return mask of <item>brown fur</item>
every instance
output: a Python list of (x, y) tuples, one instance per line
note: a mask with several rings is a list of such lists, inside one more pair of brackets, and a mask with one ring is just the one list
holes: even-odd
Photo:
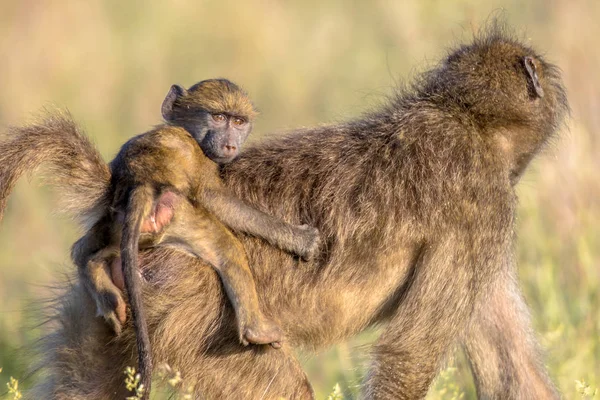
[(34, 171), (45, 163), (48, 167), (47, 176), (52, 184), (61, 192), (64, 203), (61, 208), (64, 212), (76, 216), (84, 226), (89, 227), (99, 219), (98, 211), (108, 205), (107, 190), (110, 179), (110, 170), (90, 140), (74, 122), (68, 112), (57, 110), (49, 110), (36, 121), (24, 127), (12, 127), (0, 139), (0, 222), (8, 201), (8, 197), (19, 178), (25, 173)]
[[(262, 309), (279, 320), (288, 340), (282, 351), (240, 347), (231, 332), (232, 314), (214, 272), (195, 259), (163, 248), (144, 252), (143, 273), (149, 281), (144, 292), (154, 357), (178, 367), (187, 381), (195, 383), (199, 398), (221, 399), (236, 398), (310, 398), (310, 386), (289, 347), (317, 348), (338, 342), (376, 323), (386, 324), (373, 350), (373, 360), (364, 387), (365, 398), (412, 399), (424, 397), (444, 358), (458, 340), (466, 346), (480, 397), (495, 399), (554, 398), (559, 397), (542, 364), (527, 312), (517, 286), (513, 252), (515, 199), (514, 186), (529, 161), (560, 127), (568, 107), (559, 72), (534, 51), (496, 28), (454, 51), (435, 68), (425, 74), (409, 89), (401, 91), (385, 106), (352, 122), (303, 130), (255, 146), (222, 170), (226, 185), (239, 196), (291, 223), (307, 222), (319, 228), (326, 246), (317, 261), (299, 266), (294, 258), (250, 237), (241, 237), (257, 284)], [(49, 385), (44, 387), (57, 399), (105, 399), (112, 398), (123, 366), (132, 360), (118, 354), (133, 343), (127, 332), (119, 341), (107, 343), (108, 332), (99, 331), (98, 321), (78, 319), (89, 314), (77, 299), (84, 295), (77, 287), (68, 292), (57, 315), (57, 333), (76, 340), (55, 340), (48, 345)], [(532, 57), (543, 93), (536, 91), (524, 64), (525, 57)], [(92, 358), (98, 363), (85, 370)]]
[[(228, 193), (219, 176), (218, 166), (203, 153), (205, 147), (218, 159), (229, 159), (236, 153), (251, 129), (253, 116), (239, 114), (243, 102), (251, 108), (250, 101), (237, 85), (224, 79), (202, 81), (186, 90), (174, 84), (163, 104), (163, 114), (169, 123), (129, 140), (110, 164), (110, 185), (104, 186), (102, 200), (92, 204), (98, 209), (88, 213), (99, 216), (87, 234), (74, 245), (72, 253), (83, 286), (95, 300), (99, 315), (103, 316), (117, 334), (121, 334), (121, 324), (125, 318), (125, 302), (120, 290), (111, 280), (111, 262), (121, 254), (126, 286), (137, 339), (138, 364), (145, 390), (142, 398), (149, 398), (152, 358), (137, 273), (138, 240), (143, 247), (174, 247), (201, 258), (217, 270), (235, 310), (239, 340), (244, 344), (270, 344), (278, 348), (282, 339), (281, 331), (274, 321), (261, 313), (245, 252), (241, 244), (222, 223), (243, 232), (263, 238), (271, 243), (308, 259), (318, 246), (318, 231), (311, 227), (289, 225), (248, 206)], [(56, 168), (66, 155), (60, 154), (51, 155), (51, 151), (74, 150), (81, 146), (84, 155), (92, 155), (96, 170), (109, 172), (101, 158), (94, 149), (69, 121), (68, 116), (59, 115), (49, 122), (59, 121), (58, 128), (51, 124), (14, 129), (15, 138), (7, 142), (8, 153), (20, 169), (6, 168), (4, 198), (8, 196), (14, 182), (23, 171), (47, 160)], [(56, 134), (56, 139), (68, 138), (61, 146), (51, 146), (37, 156), (30, 150), (39, 137), (49, 140), (46, 130)], [(219, 109), (222, 120), (218, 122), (209, 111), (202, 108), (204, 104), (225, 105), (222, 96), (228, 101), (234, 98), (233, 109)], [(80, 178), (81, 172), (59, 174), (58, 183), (64, 183), (71, 175)], [(19, 155), (28, 156), (37, 163), (19, 163)], [(72, 159), (63, 164), (73, 170)], [(203, 96), (213, 95), (215, 99), (200, 98), (199, 93)], [(81, 180), (71, 179), (75, 184), (82, 184)], [(89, 157), (76, 160), (90, 162)], [(233, 147), (220, 154), (226, 146)], [(177, 125), (181, 122), (189, 131)]]
[[(281, 330), (274, 321), (262, 314), (245, 252), (241, 244), (223, 224), (228, 222), (232, 228), (264, 238), (304, 257), (309, 257), (318, 245), (318, 232), (312, 228), (287, 225), (244, 204), (230, 195), (220, 180), (217, 164), (203, 153), (204, 146), (219, 157), (225, 145), (214, 145), (220, 137), (233, 137), (236, 151), (250, 131), (253, 115), (240, 114), (241, 108), (252, 109), (248, 96), (233, 83), (224, 79), (202, 81), (186, 90), (177, 86), (171, 89), (163, 105), (163, 113), (169, 123), (128, 141), (110, 165), (112, 174), (109, 194), (111, 206), (97, 224), (73, 247), (73, 258), (79, 269), (83, 284), (96, 299), (99, 311), (119, 335), (125, 307), (120, 291), (111, 281), (110, 265), (121, 250), (124, 278), (137, 339), (138, 365), (144, 387), (143, 399), (149, 398), (152, 373), (152, 359), (144, 308), (142, 302), (137, 259), (138, 243), (145, 247), (165, 246), (178, 248), (202, 259), (217, 270), (235, 310), (239, 339), (242, 344), (271, 344), (278, 349), (282, 340)], [(205, 109), (206, 104), (233, 108)], [(213, 113), (219, 113), (223, 121), (214, 121)], [(171, 223), (160, 226), (160, 220), (164, 218)], [(180, 122), (190, 131), (178, 126)], [(203, 140), (211, 134), (211, 140)], [(231, 149), (226, 155), (231, 158)]]
[(184, 97), (175, 105), (182, 108), (191, 107), (195, 107), (203, 109), (212, 113), (219, 113), (227, 110), (228, 113), (238, 116), (243, 116), (252, 120), (256, 117), (257, 113), (256, 109), (250, 101), (246, 93), (241, 90), (238, 86), (228, 81), (224, 84), (222, 82), (226, 80), (212, 80), (199, 85), (195, 85), (190, 88), (190, 96)]

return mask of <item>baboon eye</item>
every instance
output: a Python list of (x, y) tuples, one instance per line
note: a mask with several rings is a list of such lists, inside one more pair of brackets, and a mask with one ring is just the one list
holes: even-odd
[(227, 119), (225, 115), (223, 114), (212, 114), (212, 118), (217, 122), (223, 122)]
[(237, 126), (241, 126), (245, 124), (247, 122), (242, 118), (238, 117), (234, 117), (233, 120), (233, 124)]

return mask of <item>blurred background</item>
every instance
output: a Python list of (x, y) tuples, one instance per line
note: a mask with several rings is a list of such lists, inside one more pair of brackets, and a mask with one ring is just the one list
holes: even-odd
[[(535, 327), (547, 352), (547, 363), (554, 379), (567, 399), (582, 397), (585, 386), (575, 381), (584, 381), (591, 386), (587, 394), (600, 385), (600, 59), (597, 43), (600, 32), (600, 2), (567, 0), (495, 1), (460, 0), (368, 1), (314, 0), (294, 1), (183, 1), (155, 2), (104, 0), (73, 1), (1, 0), (0, 11), (0, 127), (22, 123), (49, 103), (67, 107), (97, 143), (104, 156), (109, 160), (127, 138), (160, 123), (160, 105), (171, 83), (189, 85), (209, 77), (227, 77), (244, 86), (262, 112), (252, 140), (283, 130), (351, 118), (382, 101), (399, 82), (409, 80), (444, 55), (447, 47), (470, 40), (472, 33), (495, 17), (504, 18), (524, 39), (562, 68), (573, 111), (568, 130), (537, 160), (519, 185), (518, 249), (521, 283), (532, 312)], [(74, 271), (69, 261), (69, 247), (79, 234), (72, 222), (55, 214), (57, 194), (38, 185), (39, 181), (22, 179), (12, 197), (0, 230), (0, 395), (10, 375), (21, 378), (21, 387), (32, 384), (26, 377), (26, 366), (33, 356), (22, 347), (40, 336), (39, 300), (48, 294), (48, 287)], [(378, 334), (375, 330), (315, 356), (301, 355), (319, 398), (325, 398), (337, 382), (347, 399), (355, 397), (368, 362), (368, 345)], [(475, 398), (471, 376), (462, 356), (457, 352), (430, 392), (430, 399)]]

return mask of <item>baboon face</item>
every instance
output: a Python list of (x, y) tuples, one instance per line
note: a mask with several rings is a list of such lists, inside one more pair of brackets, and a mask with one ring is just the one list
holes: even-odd
[(238, 154), (242, 146), (249, 134), (252, 128), (252, 124), (244, 116), (232, 115), (223, 112), (221, 113), (205, 113), (205, 128), (192, 133), (206, 155), (208, 157), (214, 161), (221, 164), (232, 161)]
[(183, 126), (195, 139), (199, 144), (206, 156), (218, 163), (228, 163), (238, 155), (242, 146), (252, 129), (252, 121), (256, 113), (246, 93), (235, 84), (225, 79), (210, 79), (198, 83), (187, 89), (177, 85), (172, 86), (162, 105), (162, 113), (165, 120), (171, 124)]

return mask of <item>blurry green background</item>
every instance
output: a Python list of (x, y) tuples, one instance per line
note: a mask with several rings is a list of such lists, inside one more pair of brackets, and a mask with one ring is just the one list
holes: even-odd
[[(470, 40), (474, 31), (495, 17), (505, 18), (519, 34), (563, 69), (573, 111), (569, 129), (537, 160), (519, 185), (518, 251), (521, 282), (554, 379), (566, 398), (580, 398), (574, 381), (583, 379), (593, 387), (600, 387), (600, 72), (600, 1), (432, 1), (177, 1), (162, 2), (1, 0), (0, 9), (0, 127), (21, 123), (48, 103), (68, 107), (109, 160), (126, 138), (144, 131), (160, 121), (160, 105), (171, 83), (189, 85), (207, 77), (228, 77), (246, 88), (262, 112), (252, 140), (276, 131), (350, 118), (380, 102), (398, 83), (409, 79), (445, 54), (447, 46)], [(6, 219), (0, 227), (0, 360), (2, 388), (10, 375), (23, 378), (32, 355), (21, 348), (40, 335), (37, 299), (48, 295), (48, 286), (74, 271), (68, 260), (69, 246), (77, 236), (75, 224), (54, 214), (57, 194), (23, 178), (10, 200)], [(302, 356), (319, 399), (325, 397), (337, 381), (348, 398), (355, 396), (368, 361), (368, 343), (377, 336), (374, 331), (313, 357)], [(445, 370), (430, 394), (430, 398), (474, 397), (471, 378), (462, 358), (458, 355)]]

